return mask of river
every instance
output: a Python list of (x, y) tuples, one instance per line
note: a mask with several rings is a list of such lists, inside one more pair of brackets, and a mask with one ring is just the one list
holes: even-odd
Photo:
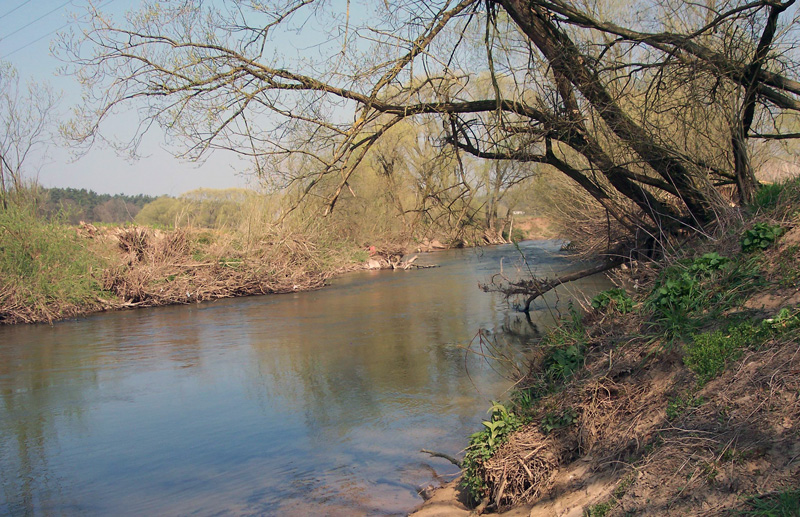
[[(512, 245), (420, 255), (419, 264), (438, 264), (437, 268), (403, 271), (370, 271), (344, 275), (320, 291), (216, 301), (202, 304), (101, 314), (57, 324), (0, 328), (0, 515), (403, 515), (421, 501), (414, 487), (452, 478), (457, 469), (447, 462), (418, 452), (423, 447), (459, 456), (469, 434), (477, 431), (491, 399), (501, 398), (511, 382), (502, 376), (503, 364), (466, 351), (479, 349), (475, 336), (480, 329), (509, 356), (523, 356), (534, 333), (523, 315), (510, 309), (500, 295), (482, 293), (477, 287), (501, 267), (511, 273), (521, 254)], [(551, 274), (568, 266), (554, 241), (523, 242), (521, 248), (534, 272)], [(565, 311), (571, 293), (565, 289), (537, 303), (531, 317), (537, 326), (549, 325), (557, 310)], [(591, 293), (607, 287), (607, 280), (594, 278), (569, 287)]]

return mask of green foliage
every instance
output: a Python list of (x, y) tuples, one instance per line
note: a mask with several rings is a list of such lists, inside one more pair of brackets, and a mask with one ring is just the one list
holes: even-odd
[[(722, 300), (716, 299), (730, 291), (720, 286), (734, 281), (740, 271), (740, 267), (731, 267), (731, 260), (712, 251), (692, 260), (685, 260), (664, 269), (645, 303), (645, 307), (652, 311), (668, 339), (686, 336), (697, 325), (696, 316), (703, 311), (709, 309)], [(720, 282), (721, 278), (725, 278), (725, 282)]]
[(243, 189), (198, 189), (183, 194), (177, 198), (162, 196), (145, 205), (136, 217), (136, 222), (143, 225), (169, 228), (190, 226), (204, 228), (238, 228), (255, 210), (254, 204), (269, 206), (270, 200), (265, 196), (260, 196), (254, 192)]
[(659, 283), (653, 291), (648, 301), (648, 306), (659, 312), (666, 312), (677, 309), (685, 312), (693, 309), (696, 299), (696, 293), (699, 287), (698, 281), (687, 271), (681, 271), (667, 276)]
[(612, 500), (597, 504), (587, 507), (584, 512), (584, 517), (604, 517), (616, 506), (616, 502)]
[(680, 395), (669, 401), (666, 410), (666, 415), (669, 421), (677, 418), (690, 408), (700, 407), (705, 401), (702, 397), (696, 397), (688, 395), (684, 397)]
[(511, 232), (510, 236), (508, 238), (511, 242), (516, 243), (524, 240), (526, 236), (524, 231), (518, 228), (514, 228)]
[(547, 359), (544, 361), (543, 366), (547, 379), (553, 382), (564, 382), (570, 379), (576, 371), (583, 367), (584, 355), (584, 347), (579, 344), (574, 344), (564, 348), (560, 348), (554, 349)]
[(59, 218), (60, 214), (65, 214), (67, 219), (70, 223), (75, 224), (82, 220), (88, 222), (121, 223), (131, 221), (145, 205), (155, 200), (155, 197), (141, 194), (132, 196), (121, 194), (112, 195), (106, 194), (99, 194), (91, 190), (70, 188), (51, 188), (42, 190), (43, 196), (39, 211), (49, 217)]
[(534, 404), (539, 397), (539, 393), (536, 387), (529, 387), (525, 388), (512, 390), (511, 399), (514, 407), (519, 409), (520, 412), (527, 411), (532, 408)]
[(574, 424), (578, 418), (578, 413), (572, 408), (568, 408), (560, 412), (548, 412), (542, 419), (540, 426), (540, 430), (546, 435), (551, 433), (552, 431), (568, 427)]
[(689, 262), (685, 261), (665, 269), (655, 287), (648, 301), (648, 305), (655, 310), (660, 311), (675, 309), (686, 311), (696, 309), (702, 289), (701, 281), (717, 272), (724, 270), (730, 264), (730, 259), (721, 256), (715, 252), (703, 255)]
[(85, 242), (78, 238), (73, 230), (37, 217), (33, 207), (10, 205), (8, 209), (0, 211), (0, 283), (7, 287), (0, 299), (0, 307), (15, 303), (34, 310), (42, 310), (45, 306), (76, 305), (93, 301), (102, 292), (100, 284), (92, 274), (103, 266), (97, 255), (85, 247)]
[(726, 330), (720, 330), (698, 334), (694, 336), (692, 342), (685, 347), (684, 363), (698, 376), (698, 384), (702, 385), (720, 374), (730, 362), (737, 360), (746, 347), (757, 348), (771, 338), (800, 327), (800, 310), (784, 308), (775, 317), (761, 321), (749, 321), (729, 326)]
[(731, 261), (729, 258), (721, 256), (716, 252), (709, 252), (711, 253), (706, 253), (692, 261), (688, 268), (688, 270), (693, 277), (697, 278), (710, 275), (712, 273), (725, 269)]
[(783, 287), (793, 287), (800, 283), (800, 268), (797, 267), (797, 257), (800, 257), (800, 245), (787, 245), (778, 253), (772, 272), (773, 276), (777, 278), (778, 283)]
[(773, 183), (771, 184), (763, 184), (758, 190), (753, 201), (753, 208), (763, 210), (769, 210), (774, 208), (777, 206), (785, 187), (785, 183)]
[(758, 250), (763, 250), (771, 246), (780, 236), (784, 234), (786, 230), (779, 225), (771, 225), (764, 222), (757, 223), (750, 229), (745, 231), (741, 239), (741, 243), (742, 251), (746, 253)]
[(611, 311), (615, 311), (623, 314), (627, 314), (633, 310), (633, 301), (631, 297), (627, 295), (624, 289), (618, 288), (613, 288), (600, 293), (591, 300), (591, 305), (595, 310), (606, 312)]
[(519, 428), (524, 423), (522, 419), (509, 410), (502, 404), (493, 401), (492, 405), (488, 411), (491, 415), (490, 419), (483, 422), (484, 429), (471, 435), (469, 445), (462, 466), (463, 472), (461, 485), (466, 488), (470, 496), (474, 501), (478, 501), (485, 495), (487, 488), (482, 475), (483, 465), (492, 455), (498, 446), (506, 441), (509, 435)]
[(741, 355), (743, 350), (754, 336), (755, 330), (751, 323), (746, 323), (734, 326), (725, 331), (721, 330), (694, 335), (692, 343), (688, 344), (685, 349), (684, 362), (697, 376), (699, 385), (704, 384), (721, 373), (727, 364), (738, 359)]
[(366, 263), (369, 259), (369, 253), (363, 249), (353, 250), (352, 258), (353, 262)]
[(765, 517), (797, 517), (800, 513), (800, 490), (795, 489), (767, 495), (750, 497), (746, 502), (748, 509), (738, 513), (742, 515)]

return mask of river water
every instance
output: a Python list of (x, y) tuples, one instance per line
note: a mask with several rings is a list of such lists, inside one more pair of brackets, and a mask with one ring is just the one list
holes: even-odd
[[(57, 324), (0, 328), (0, 515), (384, 515), (403, 514), (420, 502), (415, 487), (453, 478), (455, 466), (419, 452), (422, 447), (458, 456), (469, 434), (477, 430), (491, 399), (500, 398), (511, 383), (501, 375), (504, 365), (465, 350), (481, 350), (475, 337), (480, 329), (508, 356), (524, 354), (534, 332), (524, 316), (510, 309), (500, 295), (482, 293), (477, 287), (501, 267), (510, 274), (521, 255), (512, 246), (450, 251), (420, 256), (418, 263), (440, 266), (423, 270), (358, 272), (337, 279), (320, 291), (219, 301), (201, 304), (102, 314)], [(533, 271), (548, 274), (568, 267), (555, 242), (527, 242), (521, 247)], [(539, 302), (531, 316), (536, 326), (548, 325), (558, 310), (564, 312), (571, 292), (564, 290)], [(607, 287), (607, 280), (595, 278), (570, 287), (590, 294)]]

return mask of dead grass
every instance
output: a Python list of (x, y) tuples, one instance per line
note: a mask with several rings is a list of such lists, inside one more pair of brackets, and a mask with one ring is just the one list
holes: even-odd
[(313, 244), (298, 236), (276, 234), (251, 249), (244, 249), (224, 233), (182, 229), (166, 232), (140, 227), (117, 230), (104, 237), (112, 242), (116, 241), (120, 254), (116, 264), (103, 273), (103, 288), (116, 295), (124, 306), (150, 306), (204, 301), (213, 299), (256, 294), (281, 293), (319, 288), (334, 271), (323, 263), (323, 258)]
[[(104, 266), (95, 268), (91, 273), (97, 284), (95, 293), (72, 304), (67, 298), (32, 304), (21, 287), (8, 283), (0, 284), (0, 322), (7, 324), (51, 321), (104, 310), (191, 303), (229, 297), (301, 291), (321, 288), (332, 275), (361, 268), (367, 252), (358, 252), (354, 246), (319, 246), (307, 238), (293, 232), (266, 228), (256, 236), (215, 230), (184, 228), (166, 231), (146, 227), (100, 228), (83, 223), (77, 230), (78, 239), (99, 258)], [(62, 231), (71, 232), (76, 230), (65, 227)]]
[[(563, 515), (582, 507), (586, 515), (737, 515), (751, 495), (779, 493), (797, 488), (800, 483), (800, 329), (774, 334), (765, 342), (745, 348), (739, 360), (730, 362), (719, 376), (702, 385), (683, 361), (683, 342), (660, 335), (644, 313), (628, 315), (594, 313), (585, 318), (586, 338), (584, 366), (561, 390), (539, 399), (529, 413), (532, 422), (513, 435), (485, 464), (490, 507), (498, 511), (523, 504), (530, 515)], [(764, 253), (739, 255), (741, 230), (761, 220), (791, 228), (798, 224), (799, 213), (781, 201), (773, 211), (757, 214), (755, 219), (721, 228), (714, 239), (691, 244), (692, 255), (715, 251), (749, 265), (740, 270), (748, 272), (756, 260), (755, 279), (727, 278), (734, 283), (723, 288), (736, 290), (739, 302), (719, 318), (772, 318), (783, 308), (800, 310), (800, 297), (797, 288), (800, 272), (800, 227), (793, 229)], [(658, 270), (644, 262), (618, 274), (618, 280), (631, 291), (648, 292)], [(578, 416), (573, 425), (545, 435), (540, 428), (547, 415), (570, 407)], [(702, 326), (697, 332), (725, 327), (708, 309), (700, 314)], [(535, 365), (531, 379), (520, 381), (520, 386), (537, 385)], [(664, 262), (668, 265), (687, 256), (681, 253)]]

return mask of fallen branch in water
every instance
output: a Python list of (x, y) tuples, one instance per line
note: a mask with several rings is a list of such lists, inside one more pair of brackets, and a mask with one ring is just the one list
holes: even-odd
[(420, 452), (428, 454), (434, 457), (439, 457), (448, 460), (459, 468), (462, 468), (462, 462), (451, 456), (444, 453), (422, 449)]
[(513, 281), (506, 277), (502, 272), (494, 275), (490, 284), (478, 284), (484, 292), (497, 292), (502, 294), (507, 298), (516, 295), (522, 295), (527, 296), (522, 312), (529, 313), (531, 303), (537, 298), (563, 284), (577, 280), (615, 268), (624, 262), (623, 257), (616, 257), (606, 260), (602, 263), (592, 267), (550, 279), (545, 277), (540, 278), (535, 277)]

